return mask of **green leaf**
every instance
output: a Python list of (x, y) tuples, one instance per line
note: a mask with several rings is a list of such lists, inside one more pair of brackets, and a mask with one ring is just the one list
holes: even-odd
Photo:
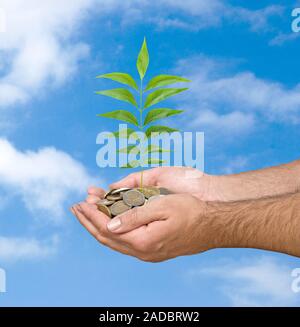
[(107, 133), (108, 138), (109, 137), (122, 138), (126, 138), (128, 139), (133, 133), (133, 136), (135, 132), (136, 131), (131, 128), (126, 128), (119, 130), (115, 132)]
[(158, 125), (159, 126), (152, 126), (147, 129), (145, 133), (148, 138), (151, 137), (151, 133), (169, 133), (176, 132), (180, 131), (178, 129), (170, 128), (166, 126), (162, 126)]
[(155, 88), (164, 86), (180, 82), (191, 82), (191, 81), (185, 78), (177, 76), (171, 75), (159, 75), (151, 79), (146, 88), (145, 91), (148, 91)]
[(136, 90), (138, 90), (138, 87), (132, 76), (128, 74), (124, 73), (114, 72), (115, 73), (110, 73), (97, 76), (96, 78), (104, 78), (113, 80), (122, 84), (128, 85)]
[(140, 164), (137, 160), (133, 160), (135, 161), (132, 161), (123, 166), (120, 167), (122, 168), (136, 168), (140, 166)]
[(182, 113), (183, 111), (184, 110), (179, 110), (164, 108), (157, 108), (149, 111), (146, 116), (144, 122), (144, 126), (152, 122), (171, 116)]
[(148, 145), (148, 146), (144, 152), (145, 153), (161, 153), (172, 152), (169, 150), (163, 149), (160, 147), (156, 145)]
[(146, 39), (145, 37), (140, 51), (137, 60), (137, 69), (141, 80), (143, 79), (146, 73), (149, 63), (149, 55), (147, 47)]
[(144, 108), (147, 108), (160, 102), (168, 98), (184, 91), (188, 89), (189, 88), (168, 88), (164, 89), (160, 89), (156, 90), (148, 95), (146, 99)]
[(143, 165), (146, 164), (152, 165), (153, 164), (161, 164), (165, 163), (165, 161), (157, 158), (150, 158), (146, 159), (144, 162), (143, 160)]
[(96, 94), (104, 95), (110, 97), (123, 101), (127, 102), (137, 107), (137, 103), (133, 95), (129, 90), (122, 88), (115, 88), (117, 89), (105, 90), (101, 91), (97, 91)]
[(138, 154), (140, 151), (140, 147), (135, 145), (128, 145), (127, 147), (120, 149), (117, 150), (118, 153), (134, 154)]
[(127, 122), (135, 125), (138, 126), (138, 122), (136, 118), (133, 114), (128, 111), (124, 110), (117, 110), (115, 111), (109, 112), (101, 114), (98, 114), (97, 116), (109, 118), (115, 119)]

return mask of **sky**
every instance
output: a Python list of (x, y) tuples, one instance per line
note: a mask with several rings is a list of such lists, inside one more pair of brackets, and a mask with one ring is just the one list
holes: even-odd
[(285, 163), (299, 158), (300, 68), (299, 62), (300, 34), (291, 32), (292, 10), (300, 5), (297, 1), (281, 1), (177, 0), (121, 0), (24, 1), (18, 0), (1, 0), (0, 7), (5, 14), (6, 29), (0, 33), (0, 268), (6, 272), (6, 293), (0, 293), (0, 306), (258, 306), (299, 306), (300, 294), (291, 292), (292, 270), (300, 266), (299, 259), (286, 255), (247, 249), (220, 249), (155, 264), (147, 263), (114, 252), (97, 243), (70, 213), (68, 209), (72, 204), (84, 199), (87, 186), (93, 184), (106, 188), (125, 174), (124, 170), (97, 167), (96, 154), (99, 147), (95, 142), (98, 132), (115, 129), (115, 123), (98, 118), (96, 114), (114, 108), (116, 102), (94, 94), (94, 91), (115, 86), (113, 82), (96, 80), (94, 76), (113, 71), (123, 71), (139, 77), (134, 66), (144, 35), (147, 39), (150, 57), (149, 76), (178, 73), (192, 80), (189, 91), (168, 102), (177, 108), (185, 110), (185, 115), (169, 122), (185, 131), (200, 131), (205, 133), (205, 172), (212, 174), (229, 174)]

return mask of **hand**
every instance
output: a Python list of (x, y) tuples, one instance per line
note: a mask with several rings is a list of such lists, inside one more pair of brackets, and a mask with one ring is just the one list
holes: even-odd
[[(211, 201), (221, 200), (219, 197), (218, 192), (213, 190), (211, 186), (214, 177), (192, 168), (180, 167), (158, 167), (143, 172), (143, 180), (145, 186), (153, 186), (164, 187), (175, 193), (188, 193), (202, 200)], [(133, 187), (138, 187), (140, 183), (141, 172), (131, 174), (119, 181), (110, 185), (110, 188)], [(104, 193), (102, 189), (95, 187), (88, 188), (87, 202), (95, 204)]]
[(143, 206), (132, 209), (118, 216), (111, 220), (106, 216), (97, 210), (95, 205), (83, 203), (72, 208), (72, 212), (76, 215), (79, 220), (98, 241), (107, 246), (122, 253), (134, 256), (144, 261), (153, 262), (158, 262), (179, 256), (193, 254), (205, 251), (213, 247), (213, 236), (210, 232), (210, 225), (208, 220), (205, 216), (205, 203), (193, 196), (186, 194), (173, 194), (157, 199), (147, 203)]

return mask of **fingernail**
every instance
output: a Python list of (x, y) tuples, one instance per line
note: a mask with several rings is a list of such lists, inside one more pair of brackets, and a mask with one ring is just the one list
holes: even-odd
[(121, 220), (119, 218), (115, 218), (113, 219), (107, 224), (107, 228), (111, 231), (114, 231), (118, 229), (121, 225)]

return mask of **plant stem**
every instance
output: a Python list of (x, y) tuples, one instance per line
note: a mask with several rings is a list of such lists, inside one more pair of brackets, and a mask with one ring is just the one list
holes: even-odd
[[(140, 113), (140, 121), (139, 128), (141, 132), (143, 129), (143, 79), (141, 79), (140, 86), (140, 105), (139, 109)], [(142, 156), (141, 145), (140, 148), (140, 159), (141, 173), (140, 184), (140, 188), (143, 188), (143, 169), (141, 165), (141, 154)]]

